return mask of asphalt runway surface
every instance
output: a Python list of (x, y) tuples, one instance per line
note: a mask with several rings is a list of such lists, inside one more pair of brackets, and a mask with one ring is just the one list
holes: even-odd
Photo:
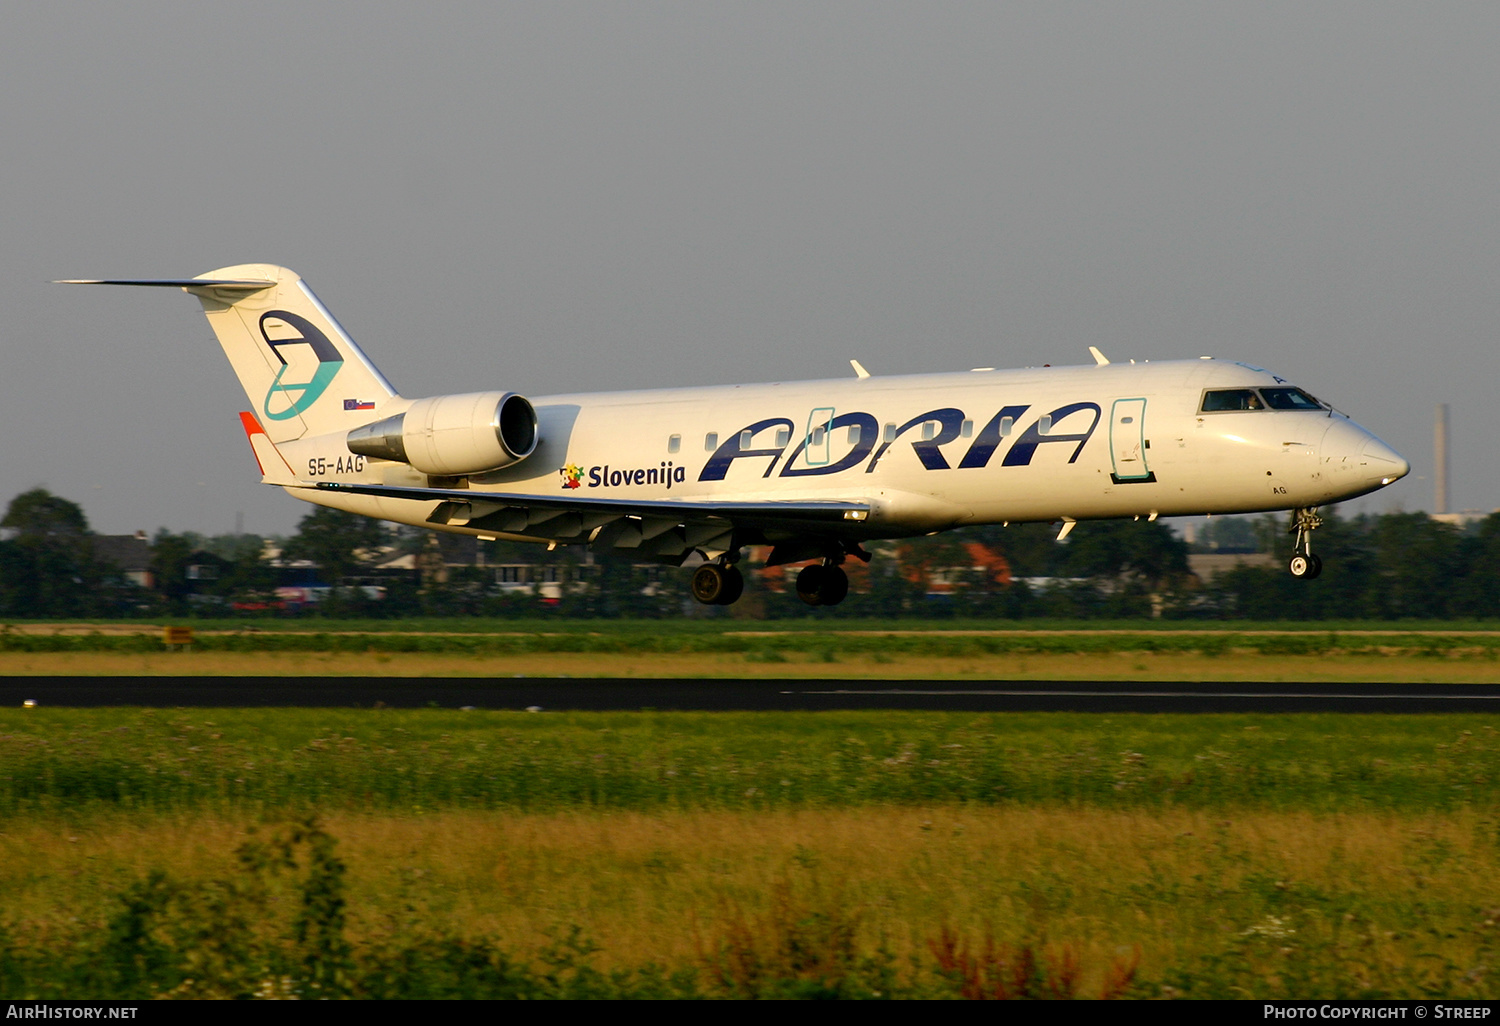
[(1500, 712), (1500, 684), (1315, 683), (1198, 683), (1007, 681), (859, 681), (770, 679), (405, 678), (313, 677), (38, 677), (0, 677), (0, 707), (18, 707), (31, 701), (40, 707), (149, 707), (460, 708), (558, 711), (573, 710), (896, 710), (1140, 712)]

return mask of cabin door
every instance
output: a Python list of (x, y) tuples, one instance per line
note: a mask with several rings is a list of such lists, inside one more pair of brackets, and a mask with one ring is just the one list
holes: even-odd
[(1112, 409), (1110, 436), (1113, 468), (1112, 479), (1117, 483), (1155, 481), (1154, 474), (1149, 470), (1147, 457), (1148, 445), (1144, 429), (1144, 415), (1147, 402), (1145, 398), (1116, 399)]
[(830, 461), (830, 437), (835, 410), (831, 408), (818, 408), (811, 411), (804, 443), (805, 462), (812, 467), (827, 466)]

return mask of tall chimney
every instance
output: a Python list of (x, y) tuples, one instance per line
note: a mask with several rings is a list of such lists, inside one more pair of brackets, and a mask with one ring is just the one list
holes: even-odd
[(1434, 435), (1434, 513), (1448, 513), (1450, 500), (1449, 491), (1449, 404), (1439, 404), (1436, 408)]

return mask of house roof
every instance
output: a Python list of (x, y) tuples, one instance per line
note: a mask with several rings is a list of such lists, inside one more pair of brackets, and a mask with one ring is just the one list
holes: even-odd
[(92, 538), (95, 556), (99, 561), (113, 565), (125, 572), (149, 570), (154, 549), (142, 534), (135, 535), (94, 535)]

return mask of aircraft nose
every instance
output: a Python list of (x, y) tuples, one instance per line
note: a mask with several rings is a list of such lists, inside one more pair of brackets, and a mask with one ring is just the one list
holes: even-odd
[(1368, 466), (1372, 476), (1378, 476), (1382, 485), (1389, 484), (1407, 475), (1410, 470), (1410, 463), (1397, 452), (1375, 436), (1370, 435), (1361, 449), (1361, 454)]
[(1335, 417), (1321, 444), (1322, 465), (1330, 483), (1343, 499), (1364, 494), (1390, 484), (1408, 474), (1411, 469), (1408, 461), (1376, 436), (1355, 422)]

